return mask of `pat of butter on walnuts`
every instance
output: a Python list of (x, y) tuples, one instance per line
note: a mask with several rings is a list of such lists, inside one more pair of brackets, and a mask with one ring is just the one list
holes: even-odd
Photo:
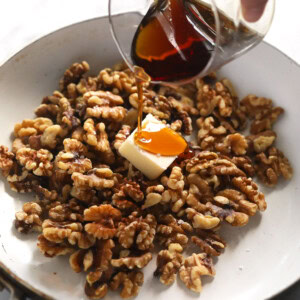
[[(134, 140), (134, 136), (137, 129), (132, 132), (132, 133), (121, 146), (119, 149), (119, 153), (125, 158), (129, 161), (139, 170), (146, 176), (151, 180), (157, 178), (162, 172), (168, 168), (177, 157), (178, 156), (162, 156), (155, 154), (149, 152), (142, 149), (135, 144)], [(155, 124), (164, 125), (164, 124), (155, 118), (152, 114), (148, 114), (144, 120), (143, 119), (142, 125), (148, 124), (147, 127), (151, 127), (151, 123), (155, 125)]]

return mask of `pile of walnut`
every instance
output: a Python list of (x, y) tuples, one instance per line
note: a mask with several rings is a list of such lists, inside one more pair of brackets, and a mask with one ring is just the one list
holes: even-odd
[[(76, 272), (87, 272), (85, 292), (91, 299), (103, 298), (109, 290), (121, 289), (121, 298), (136, 296), (143, 281), (142, 269), (150, 262), (154, 245), (160, 245), (161, 249), (157, 257), (157, 268), (154, 273), (164, 285), (173, 284), (177, 274), (190, 290), (201, 292), (201, 275), (215, 276), (212, 257), (221, 255), (226, 244), (218, 234), (221, 223), (227, 222), (233, 226), (244, 226), (257, 211), (264, 211), (267, 207), (264, 196), (251, 178), (256, 175), (267, 187), (276, 185), (280, 176), (289, 179), (292, 175), (292, 169), (287, 159), (274, 145), (277, 135), (271, 128), (284, 109), (273, 106), (272, 100), (250, 95), (239, 101), (230, 81), (226, 79), (219, 81), (212, 75), (174, 90), (166, 87), (152, 86), (145, 88), (145, 100), (144, 113), (150, 113), (170, 124), (171, 128), (186, 135), (192, 134), (194, 122), (198, 128), (197, 141), (190, 145), (190, 150), (179, 157), (161, 177), (154, 181), (149, 181), (127, 161), (118, 154), (119, 147), (135, 128), (137, 119), (137, 88), (132, 74), (121, 65), (111, 69), (104, 69), (95, 77), (85, 76), (90, 66), (85, 62), (73, 64), (65, 73), (59, 84), (60, 90), (44, 98), (41, 105), (35, 109), (36, 118), (24, 120), (14, 126), (14, 139), (11, 152), (4, 146), (0, 146), (0, 167), (12, 190), (20, 193), (35, 192), (37, 200), (24, 204), (23, 211), (16, 213), (15, 226), (19, 232), (26, 233), (33, 231), (41, 232), (38, 238), (38, 247), (45, 256), (69, 255), (70, 266)], [(200, 250), (187, 258), (182, 255), (189, 242), (194, 243)], [(246, 136), (240, 133), (251, 119), (250, 135)]]

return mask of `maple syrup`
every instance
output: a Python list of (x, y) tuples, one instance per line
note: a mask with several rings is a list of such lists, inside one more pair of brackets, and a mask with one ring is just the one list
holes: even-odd
[[(214, 16), (212, 11), (205, 6), (201, 7), (201, 19), (197, 13), (200, 10), (198, 1), (178, 0), (158, 0), (152, 5), (147, 13), (144, 17), (136, 32), (132, 43), (131, 52), (131, 56), (134, 63), (144, 69), (151, 77), (155, 81), (175, 81), (190, 78), (200, 73), (204, 69), (211, 57), (214, 46), (215, 32), (214, 27), (207, 24), (207, 20), (211, 20), (209, 23), (214, 24)], [(202, 28), (196, 26), (195, 17)]]
[(157, 154), (164, 156), (171, 156), (178, 155), (184, 152), (187, 147), (187, 144), (184, 138), (179, 134), (161, 123), (155, 124), (145, 124), (142, 128), (143, 104), (143, 84), (150, 81), (150, 77), (146, 74), (142, 68), (135, 66), (134, 68), (134, 72), (137, 84), (138, 96), (138, 128), (136, 133), (134, 137), (135, 143), (141, 148), (147, 151), (152, 153)]

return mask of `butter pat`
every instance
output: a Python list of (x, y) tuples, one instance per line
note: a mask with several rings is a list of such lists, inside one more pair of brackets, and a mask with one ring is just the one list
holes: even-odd
[[(119, 153), (125, 158), (129, 161), (146, 176), (151, 180), (156, 178), (173, 163), (177, 156), (161, 156), (157, 154), (153, 154), (149, 152), (142, 149), (135, 144), (134, 140), (134, 136), (137, 130), (137, 128), (126, 140), (119, 149)], [(149, 127), (153, 126), (162, 128), (167, 126), (163, 124), (163, 123), (156, 119), (152, 114), (148, 114), (144, 120), (143, 119), (142, 125)]]

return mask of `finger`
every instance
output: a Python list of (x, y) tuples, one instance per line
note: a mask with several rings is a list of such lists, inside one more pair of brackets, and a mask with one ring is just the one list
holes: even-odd
[(246, 21), (251, 22), (255, 22), (259, 20), (262, 15), (266, 4), (268, 0), (241, 0), (242, 8), (243, 15)]

